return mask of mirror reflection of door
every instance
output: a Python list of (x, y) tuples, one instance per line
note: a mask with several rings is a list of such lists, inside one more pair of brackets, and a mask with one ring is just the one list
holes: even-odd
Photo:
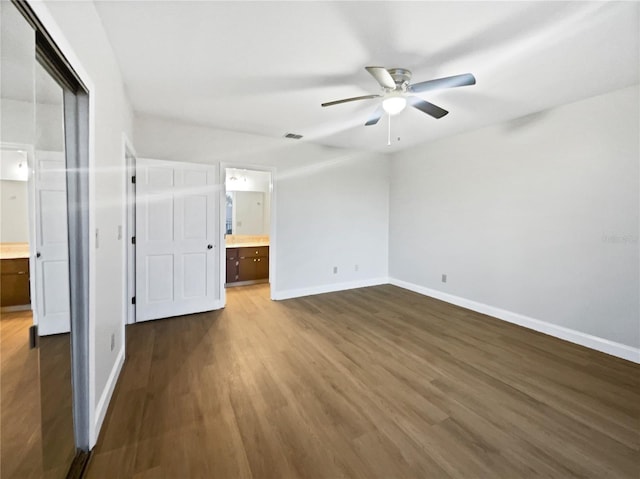
[[(1, 39), (0, 48), (0, 68), (2, 75), (0, 86), (0, 163), (2, 175), (2, 215), (0, 221), (0, 255), (2, 278), (0, 289), (2, 299), (0, 321), (0, 380), (2, 384), (0, 399), (0, 477), (65, 477), (76, 453), (73, 418), (69, 316), (68, 250), (65, 175), (63, 89), (36, 60), (35, 32), (11, 2), (0, 2)], [(35, 323), (47, 336), (40, 337), (37, 348), (30, 348), (30, 329)], [(61, 324), (52, 323), (56, 316)]]

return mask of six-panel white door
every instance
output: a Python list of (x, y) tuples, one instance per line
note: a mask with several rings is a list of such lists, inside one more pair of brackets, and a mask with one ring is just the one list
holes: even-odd
[(217, 195), (215, 189), (215, 169), (208, 165), (145, 159), (138, 159), (136, 165), (136, 322), (212, 310), (219, 307), (218, 276), (215, 268), (218, 251), (216, 244), (217, 236)]
[(35, 264), (36, 303), (39, 335), (66, 333), (70, 331), (69, 278), (68, 255), (66, 168), (64, 152), (35, 151), (35, 190), (36, 254)]

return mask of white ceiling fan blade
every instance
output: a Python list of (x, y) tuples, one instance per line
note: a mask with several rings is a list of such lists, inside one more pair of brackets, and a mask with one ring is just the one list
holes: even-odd
[(415, 108), (437, 119), (441, 118), (449, 113), (448, 111), (443, 109), (438, 106), (424, 100), (415, 96), (409, 96), (407, 99), (409, 104)]
[(384, 113), (384, 111), (382, 105), (379, 105), (369, 118), (367, 122), (366, 121), (365, 126), (371, 126), (377, 124), (380, 119)]
[(396, 89), (396, 84), (393, 78), (389, 72), (383, 67), (371, 66), (364, 67), (376, 80), (382, 87), (390, 89)]
[(322, 103), (321, 106), (324, 107), (330, 106), (343, 103), (354, 101), (369, 99), (381, 97), (381, 95), (374, 94), (376, 95), (367, 95), (356, 97), (349, 98), (338, 100)]
[(426, 81), (410, 85), (408, 90), (415, 93), (441, 89), (473, 85), (477, 82), (472, 73), (467, 73), (458, 75)]

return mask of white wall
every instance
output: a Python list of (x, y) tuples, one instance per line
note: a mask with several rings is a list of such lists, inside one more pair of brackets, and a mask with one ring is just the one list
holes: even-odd
[(268, 193), (270, 190), (271, 176), (270, 172), (232, 168), (226, 168), (226, 191), (248, 191)]
[(0, 117), (0, 126), (2, 129), (2, 138), (4, 142), (26, 145), (33, 145), (35, 136), (34, 108), (35, 102), (16, 100), (4, 97), (0, 99), (2, 103), (2, 114)]
[[(93, 424), (91, 440), (95, 443), (119, 369), (124, 359), (124, 329), (123, 325), (124, 299), (124, 242), (118, 238), (118, 227), (123, 224), (125, 174), (123, 152), (123, 133), (132, 138), (132, 111), (124, 90), (121, 74), (97, 13), (92, 2), (33, 2), (32, 7), (90, 90), (90, 132), (91, 192), (90, 219), (91, 241), (90, 302), (91, 314), (90, 321), (91, 349), (90, 368), (94, 409), (91, 413)], [(115, 347), (111, 349), (111, 335), (115, 336)], [(98, 243), (94, 240), (98, 231)]]
[[(274, 296), (278, 298), (384, 281), (387, 277), (388, 227), (388, 161), (385, 156), (371, 153), (361, 153), (319, 146), (293, 140), (268, 138), (247, 134), (184, 124), (164, 119), (141, 116), (135, 120), (136, 147), (139, 156), (169, 160), (233, 164), (244, 166), (272, 166), (278, 168), (274, 179), (276, 218), (276, 279)], [(333, 275), (333, 266), (338, 266), (338, 273)]]
[[(513, 121), (449, 138), (396, 154), (391, 162), (390, 225), (390, 277), (414, 284), (636, 348), (640, 347), (639, 274), (639, 93), (637, 85)], [(448, 274), (447, 284), (441, 282), (441, 274)]]
[(16, 181), (0, 180), (0, 214), (0, 243), (29, 243), (29, 238), (28, 206), (27, 183), (24, 181)]
[[(297, 168), (278, 174), (277, 189), (277, 205), (278, 265), (277, 288), (285, 297), (305, 294), (319, 285), (341, 284), (366, 280), (387, 282), (388, 270), (388, 159), (385, 155), (361, 154), (348, 152), (328, 163)], [(332, 273), (335, 265), (338, 269), (338, 274)]]

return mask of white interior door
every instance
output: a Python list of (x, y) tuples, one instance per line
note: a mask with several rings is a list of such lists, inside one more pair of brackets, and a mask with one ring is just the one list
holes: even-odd
[(68, 255), (66, 168), (64, 152), (35, 151), (35, 208), (36, 232), (36, 252), (35, 266), (36, 304), (38, 316), (38, 331), (41, 336), (70, 332), (69, 276)]
[(136, 160), (136, 322), (212, 310), (221, 307), (217, 284), (219, 277), (216, 266), (218, 253), (216, 242), (218, 235), (218, 200), (215, 188), (215, 169), (207, 165), (144, 159)]

